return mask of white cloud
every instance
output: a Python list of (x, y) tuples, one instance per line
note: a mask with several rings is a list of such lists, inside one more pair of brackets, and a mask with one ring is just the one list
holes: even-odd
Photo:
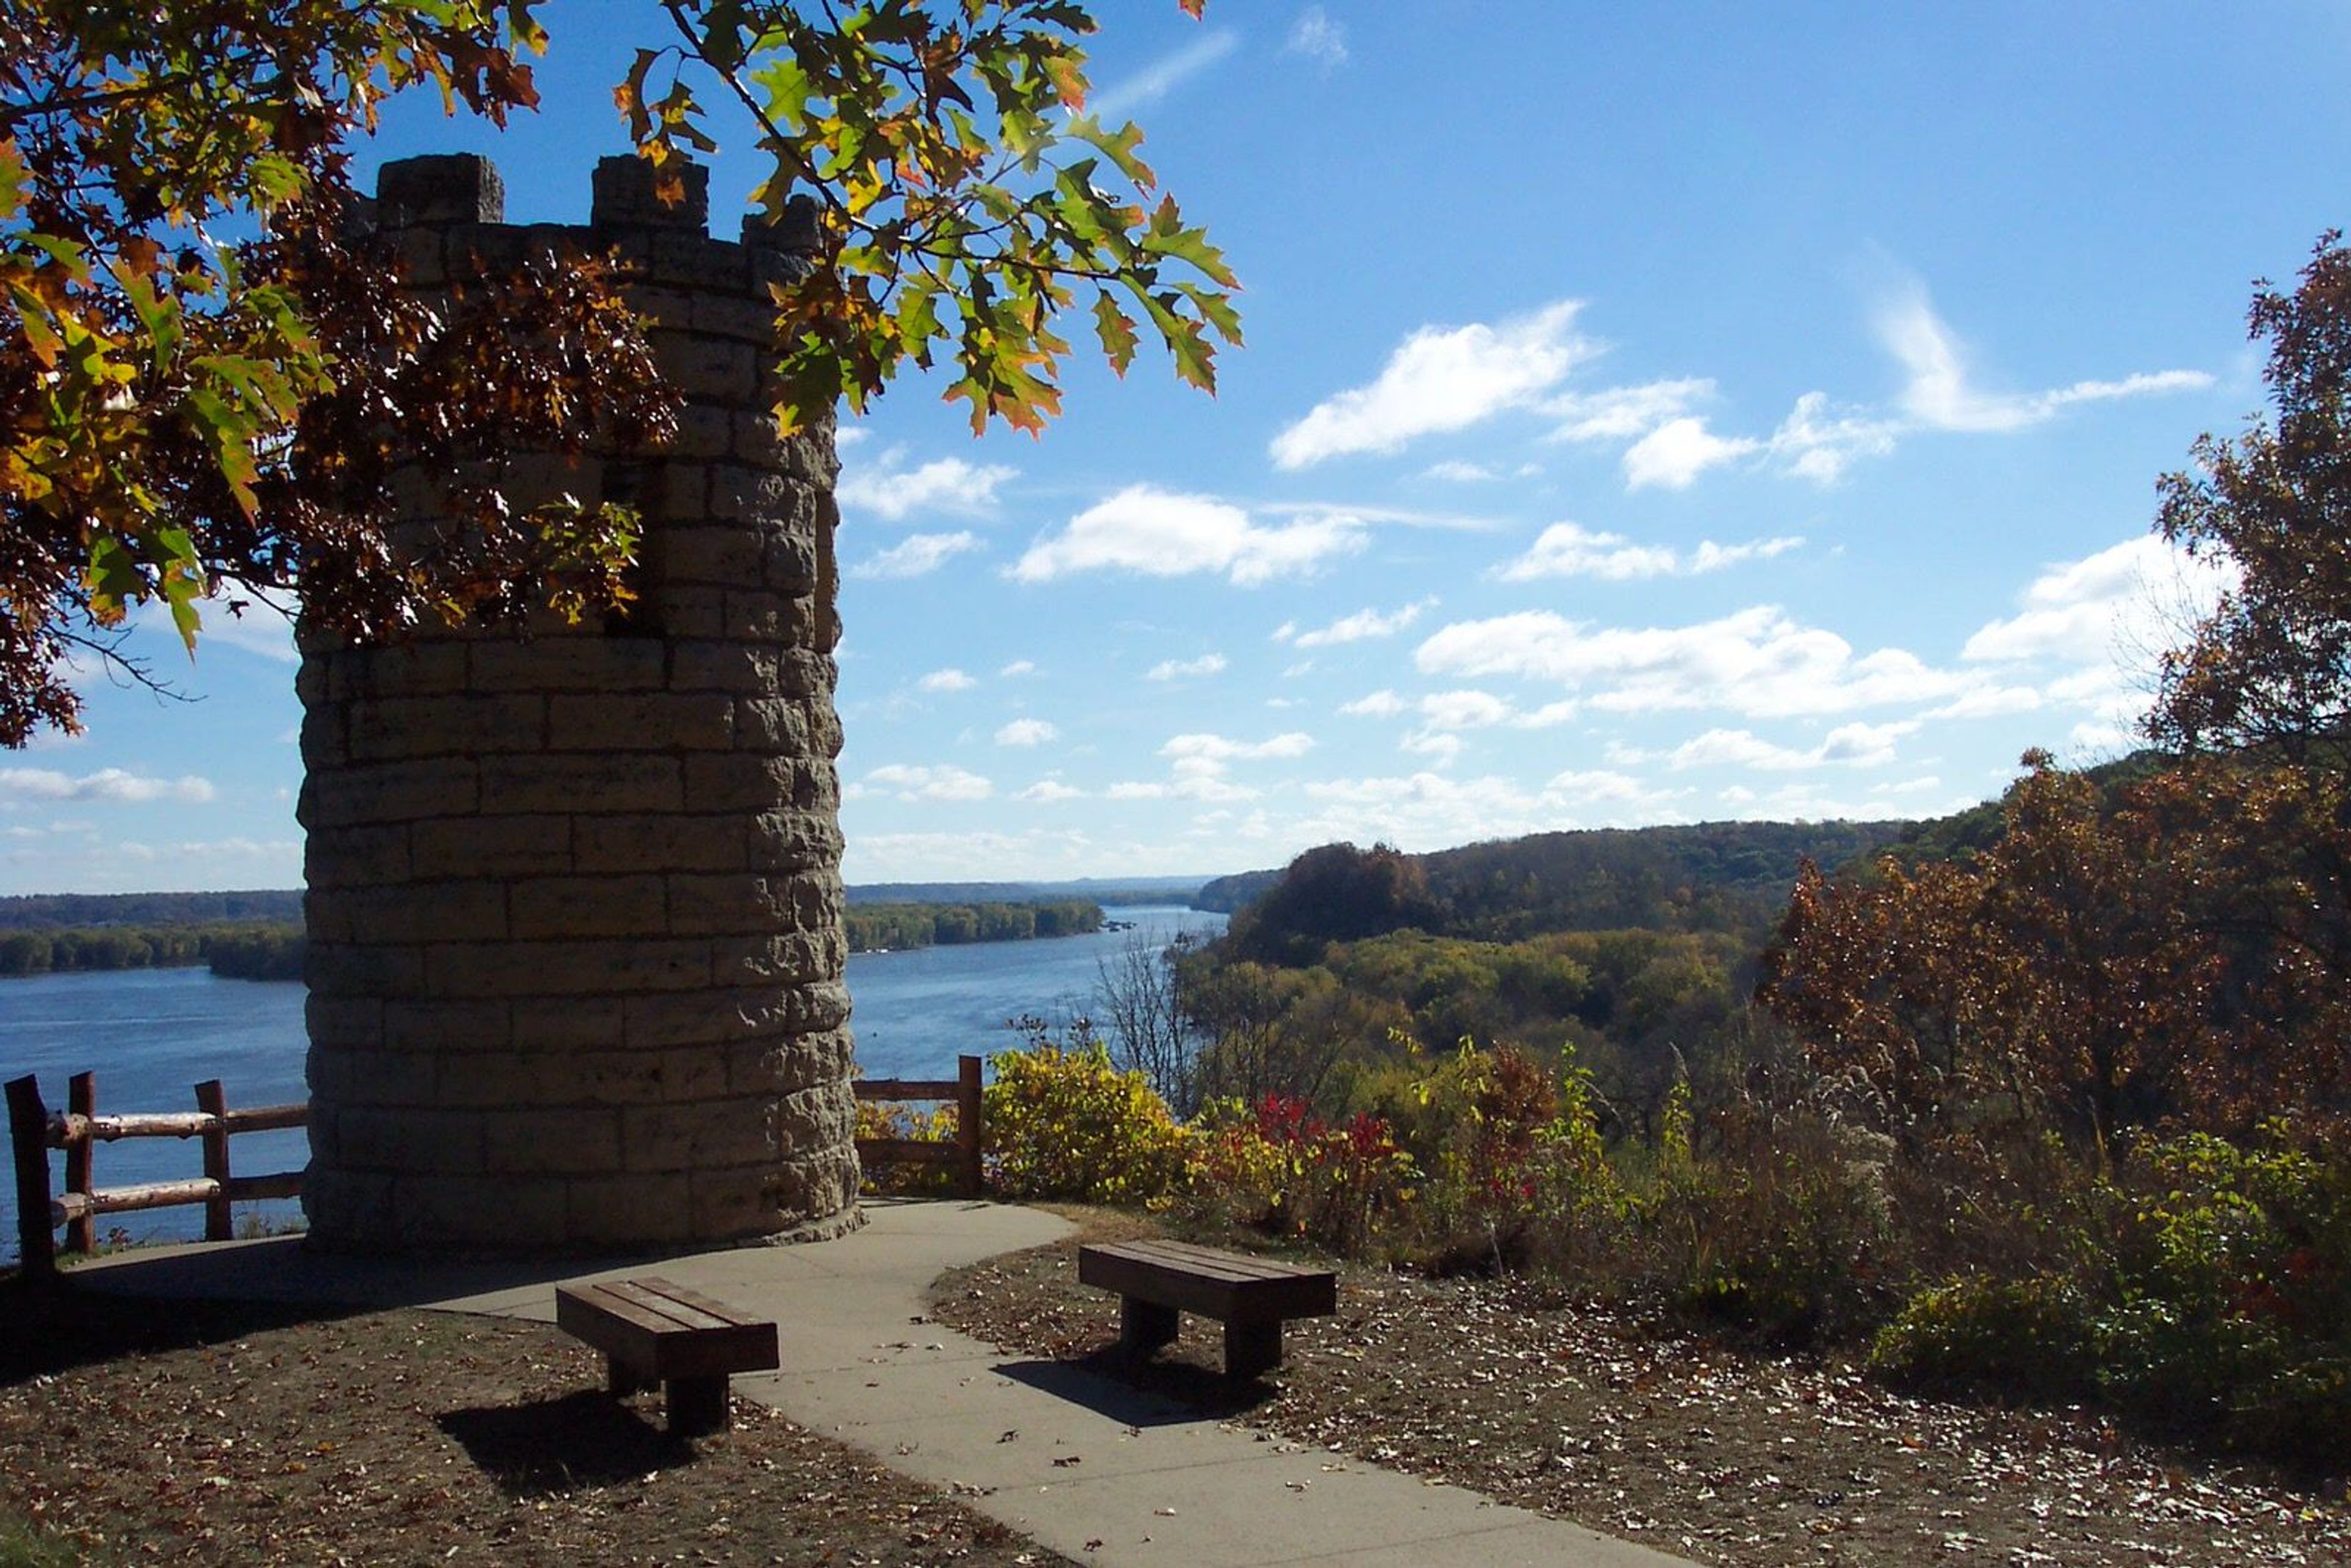
[(1968, 690), (1953, 700), (1927, 712), (1929, 718), (1970, 719), (2003, 716), (2019, 713), (2035, 711), (2044, 705), (2041, 693), (2032, 687), (2017, 685), (1987, 685)]
[(974, 801), (988, 799), (994, 790), (989, 779), (952, 765), (928, 766), (893, 764), (873, 768), (865, 775), (864, 783), (871, 789), (888, 790), (907, 801)]
[(973, 689), (977, 684), (976, 680), (962, 670), (951, 667), (931, 672), (922, 676), (917, 683), (921, 690), (933, 693), (952, 693)]
[(1509, 675), (1558, 684), (1585, 696), (1591, 706), (1614, 711), (1716, 707), (1761, 717), (1831, 714), (1868, 706), (1948, 699), (1983, 683), (1975, 676), (1932, 669), (1904, 650), (1886, 649), (1861, 655), (1834, 632), (1797, 623), (1777, 606), (1758, 606), (1710, 622), (1678, 628), (1594, 628), (1547, 612), (1528, 612), (1445, 626), (1421, 644), (1415, 658), (1425, 674), (1472, 676)]
[(1897, 421), (1871, 415), (1865, 411), (1834, 412), (1824, 393), (1813, 392), (1801, 395), (1769, 443), (1770, 450), (1782, 459), (1787, 473), (1824, 485), (1837, 481), (1853, 463), (1865, 456), (1883, 456), (1891, 453), (1904, 426)]
[(2150, 532), (2080, 559), (2048, 567), (2022, 591), (2019, 614), (1988, 623), (1970, 637), (1961, 653), (1966, 659), (1983, 662), (2059, 661), (2082, 664), (2111, 660), (2139, 669), (2151, 667), (2156, 655), (2177, 642), (2236, 580), (2232, 562), (2192, 556)]
[(1257, 586), (1284, 576), (1307, 576), (1329, 560), (1362, 549), (1367, 537), (1363, 520), (1347, 513), (1325, 512), (1276, 527), (1259, 525), (1241, 508), (1211, 497), (1164, 491), (1145, 484), (1128, 487), (1075, 516), (1060, 534), (1034, 543), (1011, 570), (1019, 581), (1039, 582), (1089, 570), (1127, 571), (1159, 578), (1201, 573), (1225, 574), (1238, 586)]
[(1297, 758), (1311, 750), (1314, 743), (1310, 736), (1294, 730), (1258, 742), (1238, 741), (1211, 733), (1186, 733), (1171, 737), (1160, 749), (1160, 755), (1173, 759), (1179, 768), (1189, 762), (1208, 763), (1219, 766), (1234, 761)]
[(1146, 67), (1143, 71), (1092, 95), (1085, 106), (1085, 111), (1106, 125), (1115, 126), (1140, 107), (1161, 99), (1183, 82), (1200, 74), (1232, 52), (1238, 43), (1238, 36), (1228, 29), (1209, 34)]
[(927, 574), (956, 557), (980, 547), (977, 536), (967, 530), (946, 534), (916, 534), (849, 569), (850, 577), (876, 580), (904, 580)]
[(1489, 694), (1471, 688), (1427, 695), (1419, 700), (1419, 713), (1432, 730), (1449, 731), (1489, 727), (1507, 722), (1514, 714), (1510, 704)]
[(1048, 779), (1040, 780), (1019, 791), (1014, 798), (1024, 802), (1050, 804), (1084, 797), (1085, 791), (1054, 779)]
[(1404, 751), (1436, 758), (1440, 766), (1449, 767), (1457, 761), (1467, 746), (1458, 735), (1440, 730), (1424, 730), (1406, 734), (1399, 739), (1399, 747)]
[(1009, 662), (999, 669), (998, 674), (1001, 678), (1018, 678), (1036, 674), (1037, 667), (1033, 661), (1023, 659)]
[(1294, 23), (1285, 47), (1286, 52), (1300, 54), (1314, 61), (1326, 71), (1345, 63), (1349, 57), (1344, 29), (1321, 5), (1307, 6)]
[(934, 880), (1003, 880), (1008, 874), (1078, 876), (1101, 873), (1105, 848), (1068, 824), (1058, 821), (1018, 833), (971, 830), (890, 833), (854, 832), (849, 835), (843, 859), (843, 875), (854, 882)]
[(996, 731), (994, 738), (997, 745), (1003, 747), (1033, 747), (1046, 744), (1058, 738), (1060, 733), (1056, 726), (1046, 720), (1032, 718), (1023, 718), (1008, 722)]
[(1593, 442), (1635, 439), (1687, 413), (1692, 405), (1714, 396), (1717, 385), (1711, 379), (1692, 378), (1663, 381), (1585, 392), (1566, 392), (1542, 405), (1542, 412), (1562, 421), (1549, 438), (1555, 441)]
[(845, 465), (836, 487), (836, 497), (845, 514), (897, 522), (917, 514), (983, 515), (995, 510), (998, 488), (1019, 473), (1009, 466), (974, 464), (954, 457), (933, 460), (910, 469), (900, 466), (904, 449), (893, 446), (869, 467), (860, 464)]
[(1668, 547), (1636, 545), (1621, 534), (1586, 529), (1570, 521), (1548, 527), (1525, 554), (1496, 572), (1502, 580), (1520, 581), (1549, 578), (1591, 577), (1609, 580), (1626, 580), (1672, 575), (1698, 575), (1724, 570), (1751, 559), (1772, 558), (1802, 546), (1802, 537), (1782, 537), (1727, 546), (1708, 540), (1686, 555)]
[(1296, 633), (1293, 622), (1276, 632), (1276, 640), (1292, 640), (1299, 649), (1311, 649), (1390, 636), (1411, 626), (1428, 609), (1439, 602), (1433, 595), (1384, 614), (1369, 607), (1317, 630)]
[(1674, 770), (1716, 766), (1764, 770), (1799, 770), (1832, 766), (1878, 767), (1893, 761), (1896, 741), (1919, 727), (1914, 720), (1879, 725), (1855, 723), (1834, 727), (1814, 747), (1796, 748), (1770, 742), (1745, 729), (1711, 729), (1674, 748), (1664, 758)]
[(1411, 851), (1447, 847), (1480, 839), (1507, 837), (1573, 827), (1634, 826), (1689, 819), (1675, 803), (1682, 795), (1652, 790), (1622, 775), (1564, 772), (1540, 790), (1531, 790), (1512, 779), (1490, 775), (1461, 779), (1430, 770), (1407, 775), (1318, 780), (1301, 786), (1316, 810), (1295, 825), (1300, 842), (1385, 840)]
[(1495, 481), (1502, 476), (1496, 469), (1466, 461), (1448, 459), (1433, 464), (1423, 471), (1425, 476), (1457, 483), (1483, 483)]
[(1763, 444), (1750, 438), (1724, 438), (1710, 434), (1703, 418), (1686, 416), (1670, 421), (1650, 432), (1625, 453), (1621, 461), (1629, 488), (1636, 490), (1653, 486), (1674, 489), (1687, 488), (1708, 469), (1732, 462), (1761, 449)]
[(1545, 786), (1546, 793), (1576, 797), (1583, 800), (1604, 801), (1638, 801), (1649, 794), (1648, 787), (1636, 779), (1623, 773), (1606, 770), (1576, 771), (1573, 770), (1555, 775)]
[(1228, 662), (1222, 654), (1212, 652), (1190, 660), (1165, 660), (1153, 666), (1146, 674), (1146, 679), (1157, 682), (1168, 682), (1182, 679), (1203, 677), (1218, 674), (1226, 668)]
[(205, 803), (215, 799), (217, 791), (209, 780), (191, 774), (172, 780), (141, 776), (112, 767), (77, 777), (55, 770), (23, 768), (0, 768), (0, 803), (28, 800), (53, 801), (67, 800), (124, 804), (138, 804), (167, 800), (186, 803)]
[(1342, 705), (1338, 712), (1343, 715), (1384, 718), (1396, 716), (1408, 710), (1408, 705), (1393, 691), (1383, 689)]
[(1572, 329), (1582, 302), (1567, 300), (1499, 324), (1474, 323), (1453, 329), (1424, 327), (1405, 339), (1373, 383), (1337, 393), (1277, 435), (1270, 449), (1278, 467), (1296, 470), (1339, 455), (1364, 452), (1393, 452), (1418, 436), (1466, 428), (1509, 409), (1531, 405), (1598, 349)]
[(2212, 384), (2205, 372), (2176, 370), (2129, 375), (2118, 381), (2086, 380), (2061, 388), (2029, 393), (1990, 393), (1970, 386), (1962, 346), (1934, 309), (1923, 287), (1914, 286), (1888, 300), (1877, 312), (1876, 327), (1882, 344), (1906, 369), (1909, 378), (1900, 398), (1903, 408), (1917, 423), (1931, 429), (1969, 432), (2009, 432), (2043, 422), (2072, 404), (2198, 389)]

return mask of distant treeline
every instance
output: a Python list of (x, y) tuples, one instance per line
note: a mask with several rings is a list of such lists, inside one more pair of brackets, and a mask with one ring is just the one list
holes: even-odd
[(912, 904), (852, 906), (844, 916), (852, 951), (872, 951), (1078, 935), (1101, 930), (1105, 917), (1101, 904), (1090, 901), (1069, 900), (1036, 903)]
[[(1736, 932), (1760, 938), (1784, 911), (1801, 859), (1834, 868), (1892, 847), (1921, 859), (1950, 852), (1934, 831), (1955, 834), (1963, 845), (1984, 815), (1997, 828), (1997, 803), (1944, 821), (1719, 822), (1631, 830), (1578, 830), (1478, 843), (1409, 858), (1418, 867), (1414, 899), (1385, 915), (1301, 907), (1321, 898), (1348, 904), (1365, 892), (1350, 884), (1322, 888), (1311, 871), (1350, 862), (1310, 862), (1308, 876), (1292, 869), (1251, 872), (1213, 879), (1194, 897), (1193, 907), (1237, 914), (1257, 904), (1290, 877), (1295, 883), (1271, 919), (1237, 923), (1236, 931), (1263, 928), (1255, 956), (1272, 957), (1295, 923), (1309, 939), (1295, 951), (1301, 957), (1352, 923), (1372, 917), (1381, 931), (1409, 925), (1437, 935), (1506, 943), (1552, 932), (1633, 929)], [(1347, 929), (1348, 938), (1374, 933)]]
[(124, 926), (143, 928), (215, 925), (226, 924), (267, 925), (301, 921), (303, 893), (298, 890), (105, 894), (57, 894), (0, 897), (0, 931)]
[[(0, 978), (44, 974), (208, 965), (215, 974), (229, 977), (276, 980), (302, 978), (304, 930), (298, 919), (159, 924), (70, 925), (44, 929), (0, 927)], [(852, 951), (866, 951), (1071, 936), (1099, 931), (1105, 921), (1102, 904), (1082, 899), (1049, 902), (872, 905), (851, 908), (845, 919)], [(141, 895), (144, 897), (200, 899), (220, 895)], [(81, 902), (60, 896), (56, 903)]]
[(304, 936), (299, 921), (277, 921), (193, 925), (72, 926), (52, 929), (0, 930), (0, 978), (63, 972), (102, 971), (205, 965), (223, 977), (255, 979), (300, 979), (303, 967)]

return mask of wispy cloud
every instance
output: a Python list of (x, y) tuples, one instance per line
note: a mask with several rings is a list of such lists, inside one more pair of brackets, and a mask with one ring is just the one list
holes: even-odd
[(1041, 582), (1085, 571), (1121, 571), (1161, 578), (1202, 573), (1225, 575), (1238, 586), (1257, 586), (1280, 578), (1310, 575), (1328, 561), (1363, 549), (1367, 532), (1364, 521), (1346, 513), (1324, 512), (1280, 525), (1259, 524), (1238, 505), (1136, 484), (1079, 513), (1061, 530), (1033, 544), (1010, 571), (1019, 581)]
[(1032, 747), (1049, 743), (1058, 738), (1060, 734), (1058, 727), (1049, 721), (1036, 718), (1022, 718), (1008, 722), (995, 732), (994, 739), (997, 746), (1011, 747)]
[(904, 580), (926, 575), (955, 558), (979, 548), (980, 539), (968, 530), (946, 534), (915, 534), (848, 569), (851, 577), (870, 580)]
[(1702, 417), (1686, 416), (1669, 421), (1648, 433), (1626, 451), (1621, 460), (1629, 490), (1655, 486), (1674, 489), (1687, 488), (1708, 469), (1737, 461), (1763, 448), (1764, 444), (1752, 438), (1716, 436)]
[(1291, 622), (1276, 631), (1275, 640), (1289, 642), (1300, 649), (1324, 647), (1392, 636), (1414, 624), (1421, 615), (1438, 602), (1435, 595), (1384, 613), (1369, 607), (1315, 630), (1300, 632)]
[(873, 768), (863, 777), (869, 789), (886, 790), (907, 801), (974, 801), (988, 799), (994, 791), (989, 779), (952, 765), (928, 766), (893, 764)]
[(1321, 5), (1308, 5), (1292, 26), (1284, 51), (1304, 56), (1327, 71), (1345, 63), (1349, 57), (1344, 28)]
[(1166, 682), (1207, 676), (1220, 673), (1228, 667), (1228, 660), (1220, 653), (1212, 652), (1189, 660), (1165, 660), (1154, 665), (1146, 674), (1146, 678), (1155, 682)]
[(939, 458), (911, 468), (904, 467), (904, 448), (893, 446), (872, 464), (845, 464), (835, 492), (843, 512), (852, 517), (869, 517), (894, 523), (918, 514), (986, 515), (996, 508), (998, 489), (1019, 473), (1009, 466), (973, 464), (959, 458)]
[(977, 681), (964, 671), (951, 666), (925, 674), (917, 682), (918, 687), (925, 692), (936, 693), (954, 693), (972, 689), (977, 685)]
[(1184, 82), (1202, 73), (1233, 52), (1238, 42), (1238, 35), (1230, 29), (1211, 31), (1195, 42), (1152, 63), (1138, 73), (1095, 92), (1085, 104), (1086, 111), (1108, 125), (1115, 125), (1137, 109), (1159, 99)]
[(1518, 319), (1452, 328), (1424, 327), (1405, 339), (1374, 382), (1337, 393), (1280, 433), (1270, 445), (1278, 467), (1296, 470), (1349, 453), (1394, 452), (1419, 436), (1466, 428), (1510, 409), (1535, 405), (1575, 367), (1600, 350), (1573, 329), (1582, 302), (1565, 299)]
[(186, 803), (206, 803), (215, 799), (217, 792), (210, 781), (193, 774), (168, 779), (136, 775), (121, 768), (108, 768), (77, 777), (57, 770), (24, 768), (0, 768), (0, 805), (14, 801), (83, 801), (116, 804), (138, 804), (166, 800)]
[(1972, 674), (1936, 670), (1906, 651), (1888, 648), (1860, 655), (1835, 632), (1799, 623), (1775, 605), (1754, 607), (1715, 621), (1678, 627), (1604, 628), (1577, 623), (1550, 612), (1530, 612), (1457, 623), (1441, 629), (1420, 645), (1416, 661), (1424, 673), (1472, 676), (1502, 675), (1559, 684), (1597, 709), (1625, 712), (1714, 707), (1761, 716), (1825, 715), (1876, 706), (1947, 700), (1986, 682)]
[(1969, 638), (1961, 656), (1981, 662), (2058, 661), (2079, 664), (2111, 663), (2145, 670), (2163, 649), (2176, 644), (2236, 580), (2234, 563), (2208, 557), (2194, 557), (2149, 532), (2074, 561), (2048, 566), (2020, 595), (2020, 613), (1989, 622)]
[(2212, 378), (2201, 371), (2174, 370), (2129, 375), (2118, 380), (2085, 380), (2060, 388), (2024, 393), (1991, 393), (1970, 385), (1964, 350), (1954, 334), (1935, 311), (1923, 287), (1913, 285), (1889, 298), (1877, 311), (1876, 326), (1881, 342), (1909, 373), (1900, 402), (1906, 412), (1922, 427), (1947, 431), (2008, 432), (2040, 423), (2073, 404), (2199, 389), (2210, 385)]
[(1802, 547), (1802, 537), (1785, 536), (1726, 546), (1708, 540), (1686, 553), (1666, 546), (1637, 545), (1621, 534), (1586, 529), (1573, 522), (1562, 522), (1547, 528), (1525, 554), (1501, 567), (1495, 575), (1508, 581), (1583, 577), (1614, 580), (1706, 574), (1759, 559), (1769, 559)]
[(1794, 747), (1769, 741), (1745, 729), (1717, 728), (1708, 730), (1663, 754), (1661, 760), (1675, 770), (1710, 767), (1781, 771), (1802, 770), (1833, 766), (1879, 767), (1895, 760), (1896, 741), (1919, 728), (1916, 720), (1883, 724), (1853, 723), (1834, 727), (1812, 747)]
[(1660, 381), (1636, 385), (1562, 393), (1542, 404), (1541, 411), (1562, 421), (1549, 439), (1582, 443), (1635, 439), (1688, 413), (1693, 406), (1715, 396), (1716, 383), (1710, 379), (1694, 378)]

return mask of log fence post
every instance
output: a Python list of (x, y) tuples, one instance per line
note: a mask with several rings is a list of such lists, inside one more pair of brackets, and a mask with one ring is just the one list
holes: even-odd
[[(68, 1144), (65, 1149), (65, 1192), (89, 1194), (96, 1189), (93, 1171), (96, 1139), (86, 1135)], [(94, 1072), (87, 1071), (72, 1075), (68, 1082), (68, 1113), (87, 1118), (96, 1117)], [(95, 1214), (82, 1213), (68, 1223), (67, 1249), (89, 1257), (97, 1249)]]
[(44, 1282), (55, 1278), (55, 1240), (50, 1223), (51, 1198), (47, 1151), (47, 1113), (41, 1101), (37, 1077), (27, 1076), (8, 1082), (6, 1091), (17, 1189), (20, 1259), (26, 1279)]
[(961, 1155), (960, 1169), (963, 1196), (972, 1197), (983, 1197), (982, 1144), (982, 1060), (978, 1056), (967, 1054), (958, 1057), (957, 1138)]
[(227, 1192), (230, 1176), (230, 1155), (225, 1091), (221, 1081), (214, 1079), (195, 1085), (194, 1093), (198, 1109), (212, 1120), (201, 1135), (204, 1177), (216, 1184), (214, 1195), (206, 1201), (205, 1240), (225, 1241), (233, 1239), (232, 1205)]

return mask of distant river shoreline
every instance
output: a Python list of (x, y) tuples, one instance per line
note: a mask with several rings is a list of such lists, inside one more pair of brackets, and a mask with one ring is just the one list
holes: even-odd
[[(305, 1100), (305, 988), (298, 983), (224, 979), (199, 967), (30, 975), (0, 984), (0, 1082), (37, 1073), (45, 1101), (61, 1108), (69, 1074), (92, 1071), (100, 1112), (193, 1109), (193, 1084), (218, 1077), (233, 1107)], [(956, 1054), (990, 1054), (1017, 1043), (1004, 1025), (1024, 1013), (1056, 1019), (1090, 1009), (1102, 967), (1133, 940), (1163, 946), (1179, 932), (1220, 933), (1227, 916), (1174, 906), (1112, 906), (1104, 914), (1119, 928), (1068, 936), (852, 954), (847, 966), (858, 1061), (871, 1077), (951, 1077)], [(98, 1185), (114, 1186), (195, 1176), (201, 1168), (196, 1145), (161, 1138), (104, 1145), (95, 1153)], [(300, 1167), (308, 1158), (305, 1134), (296, 1132), (239, 1135), (235, 1144), (235, 1168), (252, 1174)], [(201, 1233), (202, 1209), (190, 1207), (105, 1217), (100, 1229), (118, 1223), (136, 1239), (182, 1239)], [(17, 1255), (14, 1173), (0, 1175), (0, 1260)], [(238, 1216), (281, 1222), (299, 1213), (298, 1204), (241, 1205)]]

